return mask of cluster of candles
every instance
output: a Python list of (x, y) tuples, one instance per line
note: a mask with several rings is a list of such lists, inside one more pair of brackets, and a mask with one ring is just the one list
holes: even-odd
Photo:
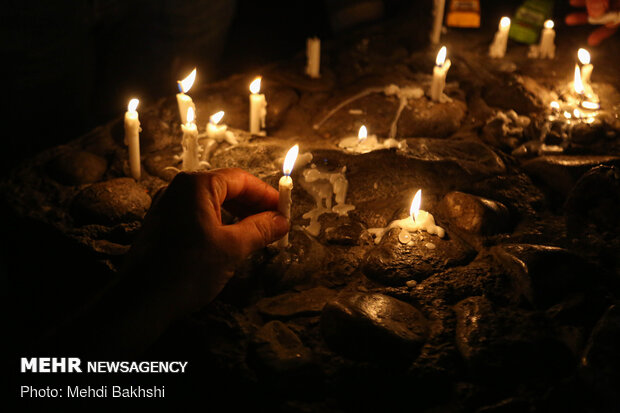
[[(182, 143), (183, 148), (182, 167), (183, 171), (194, 171), (199, 169), (212, 145), (225, 140), (232, 144), (237, 144), (236, 139), (224, 124), (219, 124), (224, 115), (223, 110), (212, 115), (206, 127), (206, 134), (211, 140), (203, 150), (203, 161), (200, 160), (200, 148), (198, 131), (195, 121), (195, 105), (188, 93), (196, 80), (196, 68), (185, 79), (178, 81), (179, 92), (176, 96), (183, 134)], [(429, 213), (420, 209), (421, 197), (420, 189), (412, 201), (409, 218), (391, 222), (386, 228), (374, 228), (369, 230), (375, 237), (376, 242), (380, 241), (384, 233), (393, 228), (401, 228), (399, 239), (401, 243), (407, 244), (411, 242), (410, 231), (424, 230), (443, 238), (445, 231), (436, 225), (433, 216)], [(574, 87), (579, 107), (587, 111), (593, 111), (599, 108), (598, 99), (591, 89), (590, 78), (593, 67), (590, 63), (589, 53), (584, 49), (580, 49), (578, 54), (581, 65), (575, 65)], [(129, 148), (129, 161), (131, 177), (140, 180), (140, 153), (139, 140), (140, 124), (137, 111), (138, 99), (130, 99), (125, 117), (125, 143)], [(260, 94), (261, 78), (259, 75), (249, 86), (249, 133), (260, 135), (264, 134), (267, 101), (264, 94)], [(357, 137), (345, 138), (338, 144), (342, 149), (358, 153), (364, 153), (379, 149), (400, 147), (404, 144), (391, 138), (379, 143), (375, 135), (368, 136), (366, 126), (361, 126)], [(285, 158), (282, 177), (279, 182), (279, 211), (290, 220), (293, 183), (291, 173), (300, 149), (296, 144), (288, 152)], [(429, 95), (432, 101), (439, 102), (450, 100), (443, 94), (447, 73), (451, 66), (446, 47), (442, 46), (437, 55)], [(534, 46), (532, 56), (543, 58), (554, 58), (555, 52), (553, 22), (549, 19), (544, 25), (539, 45)], [(504, 16), (500, 21), (499, 28), (489, 49), (489, 55), (493, 58), (501, 58), (505, 56), (511, 20)], [(307, 62), (305, 73), (312, 78), (320, 78), (320, 39), (310, 37), (307, 41), (306, 50)], [(563, 112), (565, 119), (586, 117), (577, 107), (571, 112), (565, 110), (556, 100), (551, 105), (552, 112), (556, 115)], [(288, 244), (288, 234), (276, 244), (281, 248), (285, 248)], [(435, 29), (433, 39), (438, 41), (440, 32)]]

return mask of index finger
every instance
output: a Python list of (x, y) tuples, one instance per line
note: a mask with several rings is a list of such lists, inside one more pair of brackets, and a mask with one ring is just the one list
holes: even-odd
[(227, 168), (210, 171), (216, 180), (221, 182), (221, 184), (213, 185), (213, 191), (214, 201), (221, 206), (224, 202), (243, 205), (254, 211), (276, 210), (278, 203), (278, 191), (268, 184), (251, 174), (239, 168)]

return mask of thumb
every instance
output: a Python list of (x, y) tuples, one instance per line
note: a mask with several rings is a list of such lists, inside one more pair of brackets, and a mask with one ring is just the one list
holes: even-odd
[(239, 251), (244, 257), (254, 251), (264, 247), (271, 243), (276, 241), (283, 237), (289, 230), (289, 222), (283, 215), (276, 211), (267, 211), (261, 213), (249, 216), (235, 224), (222, 227), (222, 230), (236, 243)]

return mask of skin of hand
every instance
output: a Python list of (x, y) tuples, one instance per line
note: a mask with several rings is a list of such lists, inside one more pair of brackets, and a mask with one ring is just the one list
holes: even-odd
[[(599, 17), (612, 10), (620, 10), (620, 0), (570, 0), (570, 5), (574, 7), (585, 7), (588, 12), (579, 12), (568, 14), (565, 19), (566, 24), (571, 25), (579, 25), (588, 24), (588, 16), (595, 17)], [(618, 24), (608, 24), (594, 30), (588, 38), (588, 44), (592, 46), (596, 46), (616, 32), (619, 26)]]
[[(165, 190), (159, 193), (147, 215), (127, 257), (126, 263), (118, 278), (86, 307), (63, 325), (47, 340), (45, 350), (56, 347), (60, 351), (92, 357), (104, 357), (112, 359), (132, 358), (143, 353), (175, 321), (203, 307), (215, 298), (233, 275), (235, 266), (253, 252), (283, 237), (289, 230), (289, 221), (277, 211), (279, 193), (273, 187), (241, 169), (220, 169), (206, 172), (179, 173)], [(240, 219), (237, 223), (226, 225), (222, 223), (222, 207)]]
[[(197, 173), (181, 173), (176, 176), (148, 213), (140, 235), (132, 247), (129, 257), (129, 271), (136, 274), (136, 266), (148, 268), (150, 282), (156, 281), (152, 276), (157, 275), (160, 285), (179, 299), (176, 303), (175, 313), (184, 314), (198, 309), (211, 301), (219, 294), (233, 274), (235, 266), (255, 251), (283, 237), (289, 230), (288, 220), (277, 211), (279, 191), (254, 176), (240, 169), (229, 168)], [(222, 206), (241, 220), (231, 225), (222, 225)]]

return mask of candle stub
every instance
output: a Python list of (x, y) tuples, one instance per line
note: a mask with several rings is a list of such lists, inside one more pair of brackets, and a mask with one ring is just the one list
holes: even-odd
[(312, 78), (320, 78), (320, 54), (321, 42), (317, 37), (307, 38), (307, 47), (306, 49), (307, 63), (305, 71), (308, 76)]
[(489, 48), (489, 56), (492, 58), (503, 58), (506, 52), (511, 21), (509, 17), (503, 17), (501, 20), (493, 41)]
[(251, 93), (249, 98), (250, 102), (249, 123), (249, 131), (253, 134), (261, 134), (261, 129), (265, 127), (266, 111), (267, 102), (266, 104), (265, 94), (260, 94), (261, 81), (261, 77), (257, 77), (250, 85), (250, 91)]
[(195, 105), (191, 97), (185, 94), (191, 89), (196, 77), (196, 68), (194, 68), (190, 74), (184, 79), (178, 82), (179, 92), (176, 96), (177, 98), (178, 107), (181, 120), (181, 124), (187, 124), (187, 117), (188, 109), (191, 107), (195, 114)]
[(443, 91), (445, 87), (445, 84), (447, 73), (451, 66), (451, 61), (448, 59), (446, 59), (447, 50), (444, 45), (439, 51), (436, 60), (436, 64), (433, 70), (433, 77), (430, 92), (430, 96), (433, 101), (438, 102), (442, 101), (443, 95), (444, 97)]
[[(278, 211), (290, 221), (291, 216), (292, 198), (293, 181), (290, 175), (298, 155), (299, 149), (299, 145), (294, 145), (288, 152), (285, 158), (283, 169), (284, 174), (279, 181), (279, 190)], [(285, 248), (289, 245), (288, 238), (288, 234), (287, 234), (276, 243), (279, 248)]]

